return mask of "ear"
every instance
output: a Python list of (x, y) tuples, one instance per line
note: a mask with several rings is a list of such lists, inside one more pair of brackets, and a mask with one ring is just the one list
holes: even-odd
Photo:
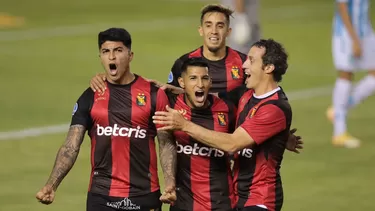
[(228, 27), (227, 36), (228, 37), (231, 35), (232, 29), (231, 27)]
[(180, 77), (178, 78), (178, 82), (180, 86), (180, 87), (184, 89), (185, 87), (184, 81), (182, 77)]
[(202, 26), (200, 26), (198, 27), (198, 31), (201, 37), (202, 36), (205, 34), (203, 34), (203, 30)]
[(265, 73), (270, 74), (274, 71), (275, 67), (273, 64), (268, 64), (270, 65), (266, 65), (264, 69), (265, 71)]
[(134, 52), (130, 51), (129, 52), (129, 62), (131, 62), (134, 56)]

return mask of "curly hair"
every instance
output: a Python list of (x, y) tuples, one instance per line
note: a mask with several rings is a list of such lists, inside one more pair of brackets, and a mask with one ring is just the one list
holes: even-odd
[(272, 73), (273, 77), (276, 82), (280, 82), (282, 80), (282, 76), (286, 73), (288, 66), (288, 55), (284, 48), (281, 44), (277, 42), (272, 39), (261, 39), (253, 44), (252, 46), (254, 46), (265, 49), (265, 53), (262, 57), (263, 64), (264, 66), (269, 65), (274, 65), (274, 69)]

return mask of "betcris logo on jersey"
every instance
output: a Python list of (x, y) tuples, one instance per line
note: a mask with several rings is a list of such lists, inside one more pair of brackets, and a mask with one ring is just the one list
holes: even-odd
[(143, 139), (146, 138), (147, 131), (145, 129), (141, 129), (140, 126), (135, 127), (137, 128), (120, 127), (116, 124), (115, 123), (113, 127), (109, 126), (104, 127), (97, 124), (97, 135), (100, 136), (114, 136), (127, 137), (131, 138), (131, 137)]
[(250, 158), (248, 159), (252, 158), (253, 150), (248, 148), (244, 148), (243, 150), (239, 151), (238, 150), (238, 155), (243, 157)]
[(204, 146), (199, 146), (198, 143), (194, 143), (194, 145), (193, 146), (189, 145), (184, 145), (186, 146), (177, 143), (177, 153), (182, 153), (188, 155), (194, 155), (208, 157), (222, 157), (226, 154), (222, 151), (217, 149)]

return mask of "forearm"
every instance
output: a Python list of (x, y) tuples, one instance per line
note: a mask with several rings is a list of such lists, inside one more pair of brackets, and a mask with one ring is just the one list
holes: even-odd
[(359, 38), (355, 31), (354, 27), (352, 23), (349, 15), (347, 3), (338, 3), (338, 7), (339, 13), (345, 27), (348, 31), (349, 35), (350, 36), (352, 40), (359, 40)]
[(57, 154), (55, 161), (54, 166), (46, 185), (52, 186), (54, 190), (56, 190), (64, 178), (72, 168), (78, 156), (81, 144), (83, 140), (84, 136), (85, 128), (79, 124), (75, 126), (71, 126), (68, 135), (64, 144), (60, 148)]
[(185, 132), (190, 136), (202, 143), (211, 147), (225, 151), (231, 153), (238, 151), (236, 141), (231, 139), (233, 139), (232, 134), (224, 133), (206, 129), (206, 128), (200, 126), (189, 121), (183, 130)]
[(52, 186), (55, 191), (57, 188), (73, 166), (77, 158), (78, 154), (79, 151), (76, 151), (66, 146), (63, 146), (59, 149), (52, 172), (46, 184)]
[(235, 2), (235, 11), (238, 13), (244, 13), (245, 11), (245, 5), (244, 7), (245, 3), (244, 0), (234, 0)]
[(170, 132), (164, 131), (160, 131), (159, 133), (158, 131), (159, 153), (160, 161), (165, 181), (165, 186), (170, 187), (175, 187), (175, 179), (177, 163), (177, 150), (175, 141), (173, 136)]

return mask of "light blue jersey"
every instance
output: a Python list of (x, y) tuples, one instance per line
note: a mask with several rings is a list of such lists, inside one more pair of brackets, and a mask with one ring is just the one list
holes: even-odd
[[(369, 5), (370, 1), (368, 0), (336, 0), (336, 3), (342, 2), (346, 4), (347, 2), (349, 15), (351, 19), (351, 21), (356, 32), (360, 39), (362, 39), (372, 33), (372, 28), (371, 23), (369, 17)], [(334, 18), (334, 22), (333, 26), (334, 30), (334, 36), (344, 36), (344, 33), (347, 33), (347, 29), (346, 29), (336, 6), (336, 12)]]

